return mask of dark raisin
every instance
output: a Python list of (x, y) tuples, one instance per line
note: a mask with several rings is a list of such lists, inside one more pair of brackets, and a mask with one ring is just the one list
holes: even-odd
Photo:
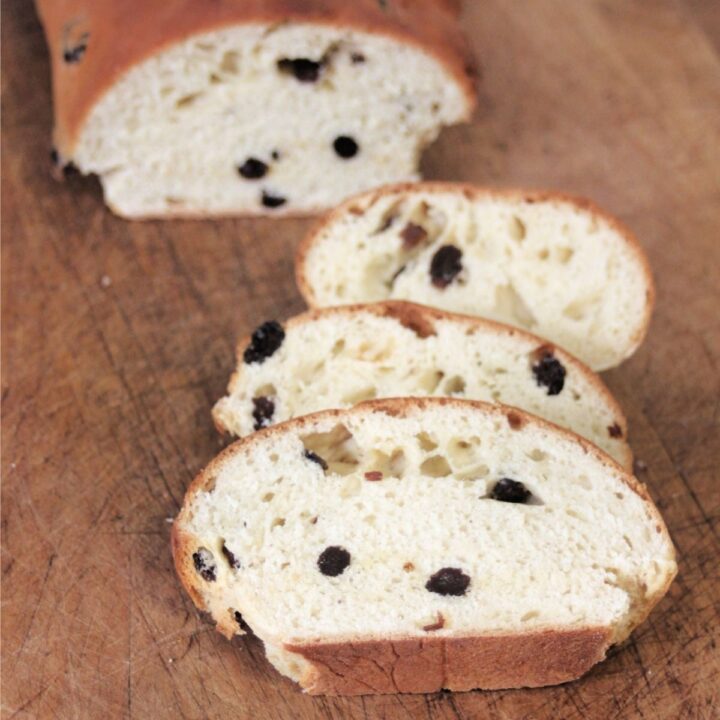
[(316, 82), (320, 75), (322, 68), (322, 63), (304, 58), (292, 59), (285, 58), (278, 61), (277, 66), (280, 71), (284, 73), (293, 75), (298, 81), (309, 83)]
[(205, 581), (211, 582), (216, 580), (216, 567), (212, 553), (205, 548), (200, 547), (192, 556), (195, 569)]
[(434, 286), (441, 289), (447, 287), (462, 270), (462, 262), (461, 264), (462, 252), (458, 248), (452, 245), (445, 245), (437, 250), (432, 259), (429, 270), (432, 283)]
[(274, 161), (278, 161), (280, 159), (281, 155), (279, 151), (274, 149), (271, 153), (271, 157)]
[(321, 457), (317, 454), (310, 450), (306, 449), (304, 453), (304, 457), (313, 462), (318, 464), (325, 472), (328, 468), (328, 463)]
[(337, 576), (343, 573), (349, 565), (351, 561), (351, 555), (347, 550), (339, 546), (328, 546), (319, 556), (317, 562), (318, 567), (321, 573), (330, 576)]
[(267, 321), (261, 325), (252, 333), (251, 340), (244, 352), (243, 357), (245, 363), (250, 364), (256, 362), (262, 363), (266, 359), (272, 356), (282, 344), (284, 340), (285, 333), (281, 325), (275, 321)]
[(563, 390), (566, 371), (564, 367), (549, 351), (545, 351), (542, 356), (532, 367), (538, 385), (547, 387), (547, 395), (557, 395)]
[(409, 250), (414, 248), (427, 238), (428, 234), (424, 227), (410, 222), (408, 222), (404, 229), (400, 232), (400, 236), (403, 242), (403, 249)]
[(623, 434), (620, 425), (616, 422), (607, 428), (610, 437), (615, 438), (621, 438)]
[(369, 471), (364, 474), (365, 479), (369, 481), (381, 481), (383, 478), (383, 473), (380, 471)]
[(254, 429), (258, 430), (271, 424), (271, 422), (275, 408), (274, 402), (270, 398), (263, 396), (252, 399), (254, 408), (252, 415), (255, 422)]
[(358, 52), (354, 52), (350, 55), (352, 64), (361, 64), (366, 62), (366, 58), (362, 53)]
[(501, 478), (494, 486), (490, 496), (492, 499), (505, 502), (526, 504), (531, 497), (531, 493), (521, 482), (508, 478)]
[(334, 150), (338, 156), (345, 159), (349, 159), (355, 156), (359, 152), (359, 147), (356, 141), (352, 138), (348, 136), (339, 136), (334, 140), (333, 145)]
[(238, 172), (243, 178), (253, 180), (262, 178), (267, 174), (268, 170), (267, 164), (257, 158), (251, 157), (238, 167)]
[(71, 47), (66, 47), (63, 51), (63, 59), (65, 63), (72, 64), (80, 62), (87, 49), (87, 41), (89, 37), (88, 33), (84, 33), (76, 44)]
[(268, 208), (276, 208), (281, 206), (287, 202), (286, 198), (278, 195), (274, 195), (265, 191), (263, 191), (261, 199), (262, 205)]
[(230, 566), (235, 569), (241, 569), (241, 564), (234, 554), (227, 547), (224, 542), (221, 549), (223, 554), (226, 558)]
[(79, 171), (72, 161), (65, 162), (62, 158), (57, 150), (53, 148), (50, 153), (50, 158), (53, 165), (52, 175), (58, 180), (68, 176), (77, 174)]
[(250, 631), (250, 628), (244, 620), (240, 612), (238, 611), (234, 611), (233, 616), (236, 622), (241, 629), (247, 632)]
[(459, 568), (447, 567), (436, 572), (430, 577), (425, 586), (428, 591), (443, 595), (461, 596), (465, 594), (470, 583), (470, 577)]

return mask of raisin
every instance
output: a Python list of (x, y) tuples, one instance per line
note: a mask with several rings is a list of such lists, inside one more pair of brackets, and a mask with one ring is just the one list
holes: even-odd
[(526, 504), (531, 497), (531, 493), (521, 482), (508, 478), (501, 478), (494, 486), (490, 496), (492, 499), (505, 502)]
[(255, 422), (254, 426), (254, 430), (258, 430), (269, 425), (271, 423), (275, 408), (274, 402), (270, 398), (263, 396), (252, 399), (254, 408), (253, 411), (252, 416)]
[(350, 55), (352, 64), (361, 64), (366, 62), (366, 58), (362, 53), (358, 52), (354, 52)]
[(383, 478), (383, 473), (380, 471), (369, 471), (364, 474), (364, 478), (369, 481), (381, 481)]
[(623, 434), (620, 425), (616, 422), (607, 428), (610, 437), (615, 438), (621, 438)]
[(445, 245), (437, 250), (432, 259), (429, 270), (432, 283), (435, 287), (442, 289), (448, 286), (462, 270), (462, 262), (461, 264), (462, 252), (458, 248), (452, 245)]
[(62, 158), (57, 150), (53, 148), (50, 153), (50, 158), (54, 167), (52, 174), (57, 179), (80, 173), (77, 167), (72, 161), (65, 162)]
[(424, 227), (410, 222), (408, 222), (404, 229), (400, 232), (400, 236), (403, 242), (403, 249), (408, 250), (413, 249), (427, 238), (428, 234)]
[(230, 566), (235, 569), (241, 569), (241, 564), (234, 554), (227, 547), (224, 542), (221, 549), (223, 554), (226, 558)]
[(261, 325), (252, 333), (251, 340), (244, 352), (243, 357), (245, 363), (250, 364), (256, 362), (261, 363), (266, 359), (272, 356), (282, 344), (284, 340), (285, 333), (281, 325), (275, 321), (267, 321)]
[(66, 47), (63, 51), (63, 59), (66, 64), (74, 64), (80, 62), (87, 49), (87, 42), (89, 35), (85, 32), (81, 37), (77, 44), (71, 47)]
[(293, 75), (297, 81), (308, 83), (316, 82), (319, 78), (323, 66), (322, 62), (315, 61), (304, 58), (291, 59), (285, 58), (277, 61), (277, 66), (280, 71), (284, 73)]
[(549, 351), (545, 351), (537, 362), (531, 366), (538, 385), (547, 387), (547, 395), (557, 395), (563, 390), (566, 371), (564, 367)]
[(212, 582), (216, 580), (216, 567), (212, 553), (205, 548), (201, 547), (192, 556), (194, 566), (196, 570), (205, 581)]
[(261, 198), (262, 206), (273, 209), (281, 206), (287, 202), (286, 198), (282, 196), (276, 195), (263, 191)]
[(304, 453), (304, 457), (313, 462), (318, 464), (325, 472), (328, 468), (328, 464), (322, 457), (310, 450), (306, 449)]
[(359, 152), (359, 147), (356, 141), (352, 138), (348, 136), (339, 136), (334, 140), (333, 145), (334, 150), (338, 156), (344, 159), (349, 159), (355, 156)]
[(317, 562), (318, 567), (321, 573), (330, 576), (337, 576), (343, 573), (349, 565), (351, 561), (351, 555), (345, 548), (338, 546), (328, 546), (319, 556)]
[(268, 173), (268, 165), (262, 161), (253, 157), (248, 157), (243, 164), (238, 167), (238, 172), (243, 178), (253, 180), (262, 178)]
[(465, 594), (470, 583), (470, 577), (459, 568), (447, 567), (439, 570), (430, 577), (425, 586), (428, 591), (443, 595), (461, 596)]
[(250, 628), (244, 620), (241, 613), (238, 611), (234, 611), (233, 616), (236, 622), (241, 629), (247, 632), (250, 631)]

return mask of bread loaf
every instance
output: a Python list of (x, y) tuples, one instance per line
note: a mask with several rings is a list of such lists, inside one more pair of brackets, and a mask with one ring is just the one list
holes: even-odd
[(296, 269), (299, 289), (311, 307), (395, 299), (405, 299), (456, 312), (482, 316), (529, 330), (568, 350), (597, 371), (616, 366), (635, 351), (645, 335), (654, 301), (654, 290), (647, 259), (631, 232), (590, 202), (556, 194), (515, 190), (499, 191), (457, 184), (426, 183), (386, 187), (351, 199), (323, 219), (299, 247)]
[(466, 400), (437, 398), (371, 401), (343, 411), (325, 411), (264, 429), (227, 448), (193, 483), (173, 527), (173, 551), (178, 574), (197, 606), (209, 612), (227, 637), (240, 632), (243, 618), (265, 645), (269, 661), (312, 694), (355, 694), (543, 686), (575, 679), (603, 658), (608, 647), (625, 639), (665, 593), (676, 572), (674, 551), (664, 523), (643, 486), (585, 440), (520, 411)]
[(107, 203), (119, 214), (129, 217), (218, 215), (223, 214), (301, 214), (331, 207), (350, 194), (388, 181), (417, 178), (420, 152), (444, 126), (469, 118), (475, 103), (473, 62), (462, 37), (453, 2), (446, 0), (302, 0), (219, 0), (187, 3), (180, 0), (145, 0), (140, 4), (109, 0), (37, 0), (52, 59), (57, 161), (100, 176)]
[(265, 323), (238, 345), (238, 367), (230, 382), (227, 395), (217, 403), (212, 414), (219, 429), (241, 436), (272, 424), (322, 409), (347, 408), (363, 400), (386, 397), (444, 395), (513, 405), (568, 428), (589, 439), (630, 470), (633, 457), (627, 442), (627, 424), (621, 409), (602, 382), (592, 371), (567, 353), (530, 334), (509, 326), (398, 301), (388, 301), (371, 305), (330, 308), (308, 312), (283, 323)]

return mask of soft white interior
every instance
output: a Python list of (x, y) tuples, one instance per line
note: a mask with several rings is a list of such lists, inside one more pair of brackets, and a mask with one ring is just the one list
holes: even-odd
[[(422, 147), (436, 137), (441, 125), (455, 122), (466, 114), (468, 102), (446, 68), (421, 50), (385, 37), (338, 28), (288, 23), (275, 25), (242, 25), (196, 36), (168, 48), (130, 70), (97, 103), (83, 129), (72, 158), (82, 171), (100, 174), (108, 203), (123, 215), (136, 216), (171, 213), (294, 212), (330, 207), (350, 194), (392, 180), (416, 178), (418, 157)], [(319, 81), (306, 84), (277, 69), (277, 60), (302, 58), (318, 61), (327, 58)], [(260, 180), (243, 179), (237, 169), (249, 156), (264, 161), (271, 170)], [(342, 159), (332, 150), (335, 137), (352, 136), (361, 148), (353, 159)], [(260, 199), (263, 190), (288, 201), (275, 210), (262, 207)], [(352, 53), (362, 54), (366, 61), (353, 64)]]
[[(214, 471), (214, 489), (193, 496), (181, 519), (182, 530), (195, 536), (194, 543), (212, 552), (218, 573), (215, 582), (197, 581), (215, 617), (239, 610), (258, 635), (270, 644), (387, 637), (519, 632), (548, 627), (602, 626), (612, 628), (614, 640), (622, 639), (647, 609), (646, 599), (662, 590), (675, 570), (673, 550), (652, 507), (630, 489), (618, 471), (584, 451), (576, 441), (533, 422), (518, 430), (511, 429), (503, 412), (434, 404), (397, 418), (365, 407), (336, 418), (322, 416), (304, 427), (253, 437)], [(424, 588), (429, 577), (443, 567), (460, 567), (472, 580), (465, 596), (440, 596)], [(533, 503), (520, 505), (488, 499), (493, 483), (504, 476), (519, 480), (533, 493)], [(325, 547), (338, 545), (350, 551), (351, 563), (339, 577), (320, 574), (316, 560)], [(303, 456), (307, 447), (328, 460), (328, 472)], [(220, 550), (223, 542), (242, 566), (232, 570)], [(385, 477), (376, 483), (365, 479), (364, 472), (381, 469)], [(444, 617), (443, 629), (425, 630), (440, 614)]]
[(609, 429), (617, 423), (624, 430), (625, 422), (609, 395), (604, 393), (597, 377), (584, 371), (562, 353), (555, 354), (567, 371), (562, 392), (549, 396), (545, 386), (539, 386), (531, 368), (541, 341), (478, 323), (447, 319), (434, 321), (436, 334), (422, 337), (393, 317), (381, 317), (370, 311), (329, 312), (311, 321), (287, 324), (285, 338), (279, 349), (262, 363), (245, 364), (241, 358), (228, 395), (217, 403), (213, 415), (231, 432), (242, 437), (254, 431), (253, 398), (270, 396), (275, 406), (272, 423), (324, 409), (349, 407), (363, 400), (387, 397), (442, 395), (504, 403), (524, 409), (585, 436), (626, 466), (631, 460), (625, 437), (612, 437)]
[[(302, 271), (312, 291), (313, 304), (325, 306), (394, 298), (411, 300), (453, 311), (480, 315), (528, 329), (565, 347), (598, 371), (618, 364), (635, 350), (642, 338), (649, 287), (639, 256), (607, 221), (566, 201), (527, 202), (520, 198), (488, 197), (470, 200), (461, 192), (419, 190), (407, 193), (380, 195), (374, 202), (359, 200), (357, 205), (365, 210), (360, 214), (344, 212), (321, 231), (307, 254)], [(445, 289), (432, 286), (429, 273), (430, 262), (439, 247), (450, 244), (462, 250), (462, 272)], [(409, 221), (427, 230), (427, 241), (408, 251), (399, 235)]]

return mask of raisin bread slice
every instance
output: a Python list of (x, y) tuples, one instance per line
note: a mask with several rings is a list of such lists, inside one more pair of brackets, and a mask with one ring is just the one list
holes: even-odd
[(217, 403), (212, 414), (219, 429), (241, 436), (268, 425), (323, 409), (344, 408), (372, 398), (434, 395), (483, 400), (515, 406), (568, 428), (589, 439), (629, 470), (632, 466), (632, 454), (626, 439), (628, 427), (622, 410), (598, 376), (566, 352), (516, 328), (467, 316), (456, 315), (402, 301), (387, 301), (382, 303), (315, 310), (291, 319), (282, 326), (275, 322), (265, 323), (238, 345), (238, 367), (230, 382), (227, 395)]
[(386, 0), (303, 0), (221, 0), (189, 3), (181, 0), (145, 0), (141, 3), (124, 3), (113, 0), (37, 0), (52, 59), (57, 157), (60, 163), (72, 163), (84, 173), (97, 173), (103, 185), (106, 201), (116, 213), (129, 217), (194, 216), (221, 214), (302, 214), (330, 207), (351, 194), (389, 181), (417, 178), (420, 151), (436, 137), (442, 126), (468, 119), (475, 104), (474, 69), (453, 5), (449, 0)]
[(593, 446), (577, 436), (517, 410), (465, 400), (434, 398), (371, 401), (343, 411), (325, 411), (262, 430), (227, 448), (193, 483), (173, 527), (173, 553), (178, 574), (197, 606), (210, 612), (224, 635), (240, 634), (242, 618), (265, 644), (267, 655), (276, 668), (313, 694), (355, 694), (543, 686), (577, 678), (604, 657), (609, 646), (625, 639), (666, 592), (676, 572), (674, 550), (662, 519), (643, 486)]
[(654, 299), (654, 289), (647, 259), (630, 231), (590, 202), (558, 194), (515, 190), (500, 191), (456, 184), (426, 183), (388, 187), (354, 198), (329, 214), (301, 244), (297, 259), (297, 280), (301, 293), (312, 307), (403, 298), (451, 311), (483, 316), (529, 330), (569, 350), (596, 371), (616, 366), (635, 351), (646, 334)]

